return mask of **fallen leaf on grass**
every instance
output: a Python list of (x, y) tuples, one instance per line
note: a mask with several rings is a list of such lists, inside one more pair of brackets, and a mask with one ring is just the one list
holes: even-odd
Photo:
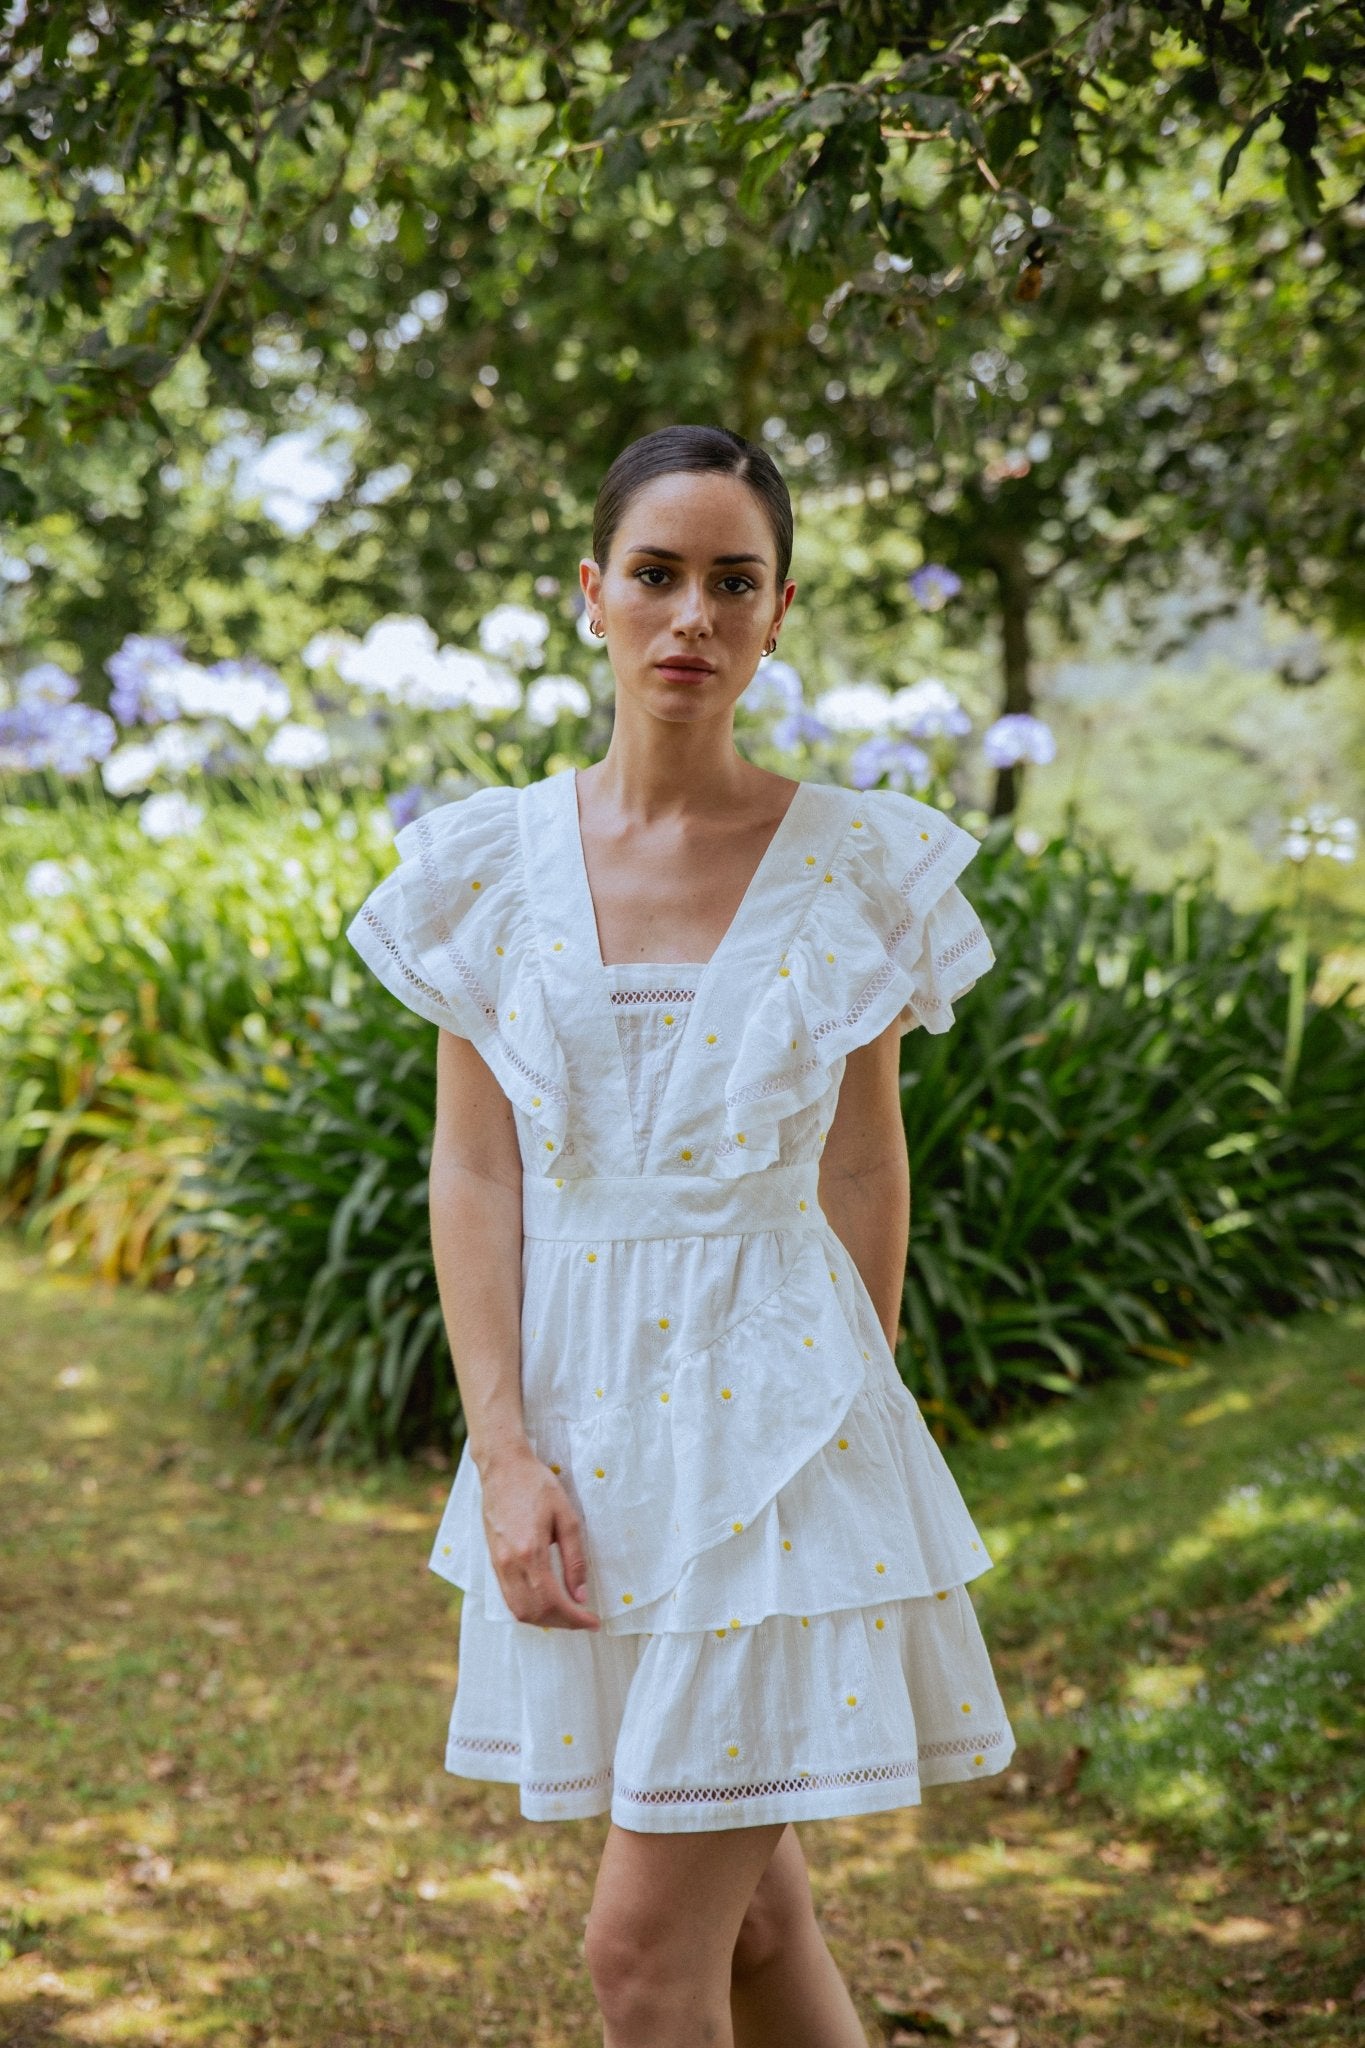
[(963, 2031), (965, 2022), (957, 2009), (942, 2004), (930, 2006), (907, 2000), (899, 1995), (874, 1992), (873, 2003), (884, 2016), (900, 2025), (918, 2029), (922, 2035), (957, 2038)]

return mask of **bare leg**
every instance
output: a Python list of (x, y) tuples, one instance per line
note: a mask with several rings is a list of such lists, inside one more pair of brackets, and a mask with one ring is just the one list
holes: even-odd
[(779, 1823), (695, 1833), (639, 1833), (610, 1824), (585, 1933), (585, 1954), (604, 2025), (604, 2048), (734, 2048), (730, 2003), (732, 1956), (746, 1909), (784, 1827)]
[(745, 1913), (734, 1952), (730, 2000), (735, 2048), (867, 2048), (867, 2037), (816, 1920), (803, 1850), (795, 1827), (785, 1827)]

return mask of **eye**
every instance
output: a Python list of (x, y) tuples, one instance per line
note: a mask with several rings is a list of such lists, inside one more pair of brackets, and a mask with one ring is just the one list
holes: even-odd
[[(726, 594), (743, 595), (757, 587), (754, 580), (738, 572), (733, 572), (721, 579), (724, 586), (737, 584), (741, 587)], [(669, 572), (660, 565), (643, 565), (633, 573), (635, 580), (658, 575), (667, 578)], [(649, 583), (646, 587), (655, 588), (662, 587), (656, 583)]]

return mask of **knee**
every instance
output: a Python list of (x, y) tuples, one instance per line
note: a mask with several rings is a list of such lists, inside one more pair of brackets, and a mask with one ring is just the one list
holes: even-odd
[(732, 1976), (738, 1980), (758, 1975), (789, 1951), (800, 1935), (801, 1905), (792, 1899), (766, 1896), (761, 1884), (745, 1911), (735, 1943), (732, 1961)]
[(584, 1957), (598, 2004), (604, 2017), (624, 2029), (643, 2023), (666, 1993), (667, 1965), (658, 1931), (636, 1915), (609, 1914), (599, 1907), (589, 1913), (583, 1940)]

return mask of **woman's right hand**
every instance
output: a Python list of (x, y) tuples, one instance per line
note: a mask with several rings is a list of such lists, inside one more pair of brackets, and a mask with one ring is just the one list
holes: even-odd
[[(542, 1626), (598, 1629), (601, 1619), (586, 1605), (586, 1560), (580, 1521), (561, 1482), (527, 1445), (500, 1454), (480, 1467), (484, 1528), (493, 1567), (506, 1602), (517, 1620)], [(565, 1581), (562, 1587), (553, 1569), (551, 1543), (558, 1543)]]

